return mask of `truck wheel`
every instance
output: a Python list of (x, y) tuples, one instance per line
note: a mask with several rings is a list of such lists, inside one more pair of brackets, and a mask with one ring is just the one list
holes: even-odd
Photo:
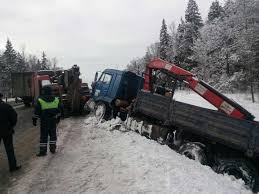
[(207, 165), (208, 163), (206, 155), (204, 151), (204, 150), (201, 145), (193, 143), (185, 143), (179, 148), (178, 152), (183, 155), (184, 155), (190, 159), (197, 161), (204, 165)]
[(258, 192), (259, 190), (259, 176), (258, 171), (254, 164), (244, 159), (221, 159), (220, 158), (219, 163), (214, 169), (217, 173), (224, 174), (228, 174), (233, 176), (238, 179), (242, 179), (248, 187), (254, 191), (254, 192)]
[(103, 119), (106, 120), (109, 120), (111, 116), (111, 112), (110, 108), (105, 105), (104, 103), (100, 102), (98, 103), (97, 104), (95, 108), (95, 116), (99, 122), (100, 121)]

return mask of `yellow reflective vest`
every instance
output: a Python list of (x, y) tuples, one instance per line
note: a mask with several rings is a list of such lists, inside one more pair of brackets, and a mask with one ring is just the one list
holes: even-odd
[(40, 98), (38, 100), (41, 106), (41, 110), (43, 111), (44, 110), (50, 109), (54, 109), (58, 108), (59, 103), (59, 99), (56, 97), (55, 96), (55, 100), (51, 102), (47, 102)]

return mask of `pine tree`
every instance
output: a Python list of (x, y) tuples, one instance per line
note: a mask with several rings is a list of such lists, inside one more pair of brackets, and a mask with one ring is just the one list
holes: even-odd
[(257, 21), (254, 33), (256, 34), (255, 37), (255, 41), (252, 48), (254, 52), (254, 69), (255, 81), (259, 81), (259, 3), (257, 0), (256, 8), (257, 12), (255, 20)]
[(168, 29), (169, 29), (169, 47), (167, 52), (168, 58), (167, 60), (172, 63), (175, 63), (176, 51), (176, 41), (177, 33), (177, 29), (174, 22), (172, 23), (171, 24)]
[(3, 58), (3, 56), (0, 52), (0, 73), (3, 73), (5, 68)]
[(184, 61), (185, 55), (184, 40), (185, 24), (185, 23), (181, 17), (180, 24), (178, 26), (176, 36), (176, 55), (175, 60), (177, 64), (178, 62), (178, 64)]
[[(256, 18), (255, 20), (257, 21), (256, 24), (255, 32), (256, 34), (255, 47), (254, 45), (255, 51), (255, 76), (256, 74), (255, 79), (255, 81), (259, 82), (259, 3), (257, 0), (256, 5)], [(257, 86), (258, 88), (257, 89), (259, 90), (259, 84)], [(259, 93), (257, 90), (258, 94), (258, 98), (259, 97)]]
[(6, 69), (3, 57), (3, 56), (0, 52), (0, 91), (5, 94), (9, 93), (7, 92), (9, 91), (6, 91), (9, 86), (9, 74), (6, 73)]
[(203, 22), (201, 16), (201, 14), (200, 14), (198, 6), (195, 0), (189, 0), (187, 8), (185, 12), (185, 17), (186, 23), (188, 23), (192, 24), (196, 33), (198, 33), (199, 28), (203, 26)]
[(16, 71), (16, 59), (17, 57), (16, 52), (13, 48), (11, 41), (8, 39), (6, 44), (6, 48), (3, 54), (3, 58), (5, 69), (5, 71), (9, 72), (13, 72)]
[(46, 56), (45, 52), (42, 53), (41, 66), (41, 70), (49, 70), (50, 68), (48, 62), (48, 60)]
[(146, 64), (150, 62), (151, 61), (153, 57), (152, 56), (147, 50), (144, 57), (143, 56), (144, 61)]
[(27, 67), (26, 69), (26, 62), (24, 56), (23, 56), (19, 53), (17, 53), (17, 61), (16, 68), (17, 72), (22, 72), (26, 71)]
[(175, 62), (181, 67), (190, 70), (192, 69), (195, 62), (191, 59), (193, 52), (193, 48), (194, 42), (197, 38), (197, 37), (196, 33), (192, 24), (188, 22), (189, 23), (184, 22), (181, 18), (181, 21), (178, 27), (176, 35), (176, 51)]
[(215, 19), (217, 18), (221, 18), (223, 15), (223, 7), (219, 4), (218, 0), (215, 1), (211, 3), (213, 4), (210, 7), (210, 9), (208, 15), (208, 21), (211, 22)]
[(4, 85), (5, 85), (7, 90), (5, 92), (8, 96), (11, 90), (11, 73), (17, 71), (16, 66), (16, 53), (14, 49), (13, 48), (11, 41), (8, 39), (6, 44), (6, 48), (3, 54), (2, 59), (3, 68), (2, 73), (3, 71), (1, 78), (2, 76), (2, 81), (4, 81)]
[(38, 60), (36, 56), (32, 56), (29, 61), (31, 63), (31, 67), (32, 71), (38, 71), (42, 69), (40, 60), (39, 59)]
[(183, 43), (183, 47), (185, 55), (185, 58), (189, 58), (192, 54), (193, 53), (192, 50), (194, 42), (198, 37), (194, 29), (192, 24), (188, 23), (187, 22), (184, 26)]
[(167, 60), (168, 58), (169, 40), (169, 35), (167, 31), (167, 26), (165, 22), (165, 18), (164, 20), (163, 18), (162, 25), (160, 32), (160, 46), (159, 48), (160, 58), (164, 60)]
[(176, 61), (180, 66), (189, 70), (191, 70), (196, 64), (196, 62), (192, 60), (193, 48), (194, 43), (197, 39), (199, 36), (199, 31), (203, 24), (201, 16), (199, 12), (198, 6), (194, 0), (189, 0), (187, 8), (185, 12), (185, 20), (184, 22), (181, 18), (181, 22), (178, 27), (176, 37)]

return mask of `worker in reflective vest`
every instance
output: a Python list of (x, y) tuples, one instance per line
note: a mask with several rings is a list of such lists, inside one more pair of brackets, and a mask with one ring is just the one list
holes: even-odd
[(42, 90), (41, 94), (38, 99), (35, 106), (34, 115), (32, 119), (33, 121), (33, 125), (35, 126), (37, 125), (37, 121), (38, 117), (41, 121), (40, 130), (40, 150), (37, 156), (45, 156), (47, 153), (48, 137), (50, 137), (49, 146), (50, 152), (55, 154), (56, 150), (56, 143), (57, 139), (56, 130), (57, 123), (59, 122), (62, 115), (62, 107), (60, 102), (58, 98), (53, 96), (52, 94), (52, 90), (50, 87), (46, 86), (41, 89)]

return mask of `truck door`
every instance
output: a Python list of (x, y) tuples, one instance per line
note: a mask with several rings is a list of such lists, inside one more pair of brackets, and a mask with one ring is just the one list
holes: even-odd
[(96, 84), (94, 93), (94, 97), (97, 98), (102, 97), (106, 97), (109, 90), (110, 84), (111, 84), (112, 76), (112, 75), (107, 73), (103, 73), (99, 80)]

